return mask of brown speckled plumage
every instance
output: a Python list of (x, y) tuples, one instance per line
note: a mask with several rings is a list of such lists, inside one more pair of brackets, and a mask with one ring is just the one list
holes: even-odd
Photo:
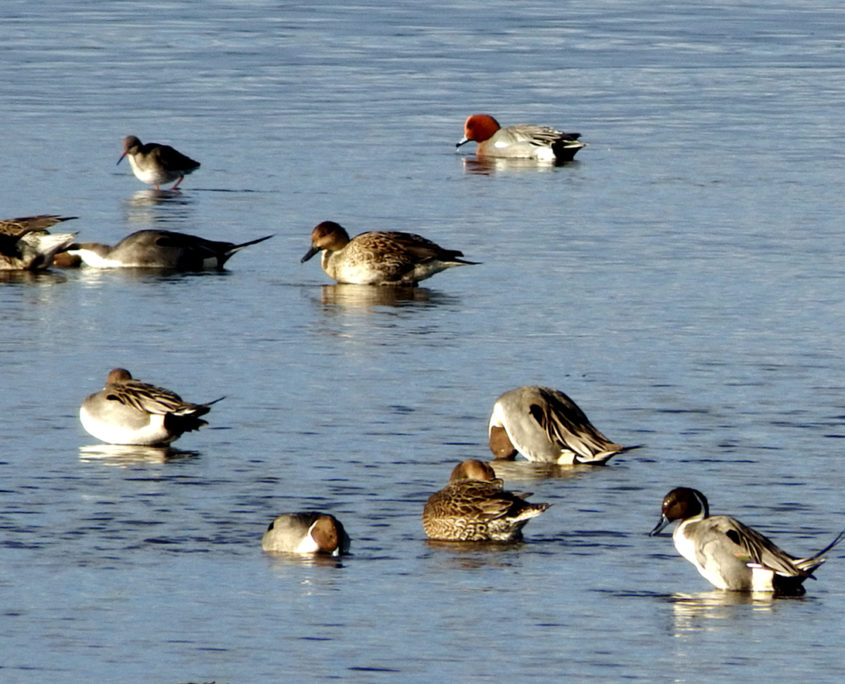
[(452, 480), (446, 487), (429, 497), (425, 505), (422, 516), (423, 527), (429, 539), (447, 541), (516, 541), (522, 538), (521, 530), (528, 520), (544, 512), (551, 505), (546, 503), (534, 504), (525, 501), (530, 493), (517, 494), (504, 490), (501, 479), (476, 480), (467, 478), (465, 474), (479, 472), (473, 469), (461, 468), (462, 464), (453, 471)]
[(76, 219), (78, 217), (63, 217), (59, 215), (46, 215), (40, 215), (0, 220), (0, 233), (15, 236), (19, 236), (32, 231), (44, 231), (60, 222)]
[(312, 230), (312, 246), (302, 259), (303, 263), (322, 250), (321, 266), (330, 277), (341, 283), (380, 285), (415, 285), (420, 281), (448, 268), (475, 263), (462, 259), (462, 252), (443, 248), (432, 241), (416, 234), (390, 231), (386, 232), (376, 231), (363, 233), (351, 238), (343, 227), (332, 221), (323, 221)]

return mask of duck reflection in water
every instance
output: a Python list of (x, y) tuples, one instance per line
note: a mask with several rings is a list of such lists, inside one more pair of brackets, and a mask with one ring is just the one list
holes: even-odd
[(667, 597), (673, 608), (673, 636), (682, 636), (697, 632), (718, 630), (724, 626), (735, 628), (734, 620), (740, 614), (745, 614), (749, 611), (767, 613), (771, 611), (776, 599), (772, 592), (727, 592), (719, 590), (714, 590), (695, 594), (677, 593)]
[(112, 466), (126, 467), (143, 463), (165, 463), (176, 460), (194, 458), (199, 456), (199, 452), (190, 450), (181, 450), (170, 447), (163, 447), (131, 445), (95, 444), (79, 447), (79, 457), (81, 461), (99, 461)]
[(483, 158), (461, 157), (464, 173), (468, 175), (477, 175), (492, 176), (498, 174), (539, 173), (548, 173), (563, 167), (577, 166), (578, 162), (562, 162), (540, 161), (527, 159)]
[(582, 464), (568, 465), (561, 465), (550, 463), (533, 462), (525, 460), (494, 460), (489, 463), (494, 470), (497, 478), (509, 481), (531, 481), (551, 479), (575, 479), (583, 477), (587, 473), (596, 471), (594, 466)]
[(454, 296), (444, 294), (425, 288), (409, 286), (386, 286), (374, 287), (366, 285), (342, 284), (322, 285), (320, 302), (325, 309), (356, 309), (369, 310), (379, 306), (390, 307), (399, 307), (412, 306), (416, 304), (440, 304), (457, 301)]

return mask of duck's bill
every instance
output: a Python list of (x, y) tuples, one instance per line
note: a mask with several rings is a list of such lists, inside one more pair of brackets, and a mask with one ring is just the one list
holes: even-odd
[(305, 255), (301, 258), (301, 264), (309, 260), (316, 254), (320, 251), (318, 248), (312, 246)]
[(657, 525), (653, 528), (649, 534), (649, 536), (654, 536), (660, 533), (665, 527), (669, 525), (671, 521), (664, 515), (662, 515)]
[(457, 143), (456, 144), (456, 149), (469, 142), (470, 142), (470, 138), (464, 137)]

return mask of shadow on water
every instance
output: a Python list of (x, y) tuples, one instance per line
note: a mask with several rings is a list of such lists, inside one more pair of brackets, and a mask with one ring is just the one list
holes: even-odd
[(44, 271), (32, 271), (11, 270), (7, 271), (0, 271), (0, 283), (20, 284), (44, 286), (45, 285), (54, 285), (64, 283), (68, 280), (66, 276), (60, 272), (48, 270)]
[(78, 448), (80, 461), (87, 462), (100, 462), (113, 466), (124, 467), (147, 463), (165, 463), (181, 459), (197, 458), (200, 452), (179, 450), (169, 447), (159, 447), (132, 445), (95, 444)]
[(328, 312), (353, 310), (370, 311), (378, 307), (393, 307), (398, 308), (419, 305), (433, 305), (452, 304), (457, 301), (457, 297), (430, 290), (426, 288), (403, 286), (380, 286), (340, 284), (321, 286), (319, 303), (323, 309)]
[(179, 190), (163, 190), (145, 189), (136, 192), (124, 200), (124, 206), (127, 224), (138, 223), (160, 225), (180, 225), (186, 223), (193, 213), (194, 200), (189, 193), (184, 193)]
[(764, 592), (738, 592), (716, 590), (712, 591), (692, 594), (677, 593), (665, 598), (671, 604), (674, 623), (674, 635), (679, 636), (685, 633), (711, 630), (724, 624), (732, 624), (738, 610), (746, 611), (748, 607), (755, 612), (771, 612), (776, 599), (772, 593)]
[(493, 460), (489, 462), (493, 468), (497, 477), (509, 481), (526, 481), (550, 479), (573, 479), (582, 477), (589, 472), (596, 470), (596, 466), (592, 466), (580, 464), (570, 465), (561, 465), (549, 463), (540, 463), (521, 460)]
[(749, 592), (713, 590), (707, 592), (691, 593), (674, 593), (670, 594), (646, 591), (608, 592), (617, 598), (638, 598), (654, 599), (669, 604), (672, 609), (672, 636), (681, 636), (695, 632), (708, 631), (725, 626), (733, 628), (737, 617), (750, 611), (754, 613), (771, 613), (778, 603), (784, 600), (808, 600), (804, 597), (792, 596), (779, 597), (770, 592)]
[(183, 271), (175, 269), (151, 268), (98, 268), (81, 266), (78, 271), (83, 285), (96, 287), (105, 282), (109, 282), (113, 279), (117, 278), (127, 282), (142, 282), (159, 283), (165, 281), (175, 281), (187, 278), (206, 277), (225, 277), (231, 275), (227, 269), (220, 270), (210, 269), (199, 271)]
[(563, 162), (556, 162), (525, 159), (479, 158), (473, 157), (462, 157), (463, 169), (465, 174), (490, 176), (501, 173), (546, 172), (553, 171), (560, 167), (578, 166), (579, 161)]
[(263, 553), (273, 565), (273, 569), (284, 575), (285, 566), (314, 567), (331, 567), (340, 568), (344, 566), (343, 561), (344, 557), (337, 557), (326, 554), (304, 554), (263, 551)]
[(455, 568), (461, 570), (495, 566), (503, 567), (512, 565), (519, 557), (519, 550), (527, 546), (525, 541), (498, 542), (492, 541), (465, 542), (459, 541), (442, 541), (427, 539), (424, 543), (427, 548), (431, 550), (431, 557), (436, 559), (439, 566), (443, 569)]

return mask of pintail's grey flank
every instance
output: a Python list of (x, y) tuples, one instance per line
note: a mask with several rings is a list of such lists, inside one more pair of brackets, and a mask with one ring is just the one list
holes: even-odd
[(88, 396), (81, 405), (79, 414), (82, 425), (90, 434), (108, 444), (160, 446), (169, 444), (188, 431), (196, 430), (208, 423), (200, 417), (209, 412), (211, 406), (222, 398), (202, 404), (186, 402), (177, 394), (169, 390), (133, 379), (128, 370), (116, 368), (109, 372), (104, 389)]
[(207, 269), (222, 270), (228, 259), (234, 254), (246, 247), (268, 240), (272, 234), (237, 244), (225, 241), (215, 241), (184, 233), (159, 230), (141, 230), (127, 236), (114, 246), (93, 242), (75, 243), (69, 247), (68, 252), (79, 256), (87, 266), (98, 268), (144, 268), (167, 269), (182, 271), (197, 271)]

